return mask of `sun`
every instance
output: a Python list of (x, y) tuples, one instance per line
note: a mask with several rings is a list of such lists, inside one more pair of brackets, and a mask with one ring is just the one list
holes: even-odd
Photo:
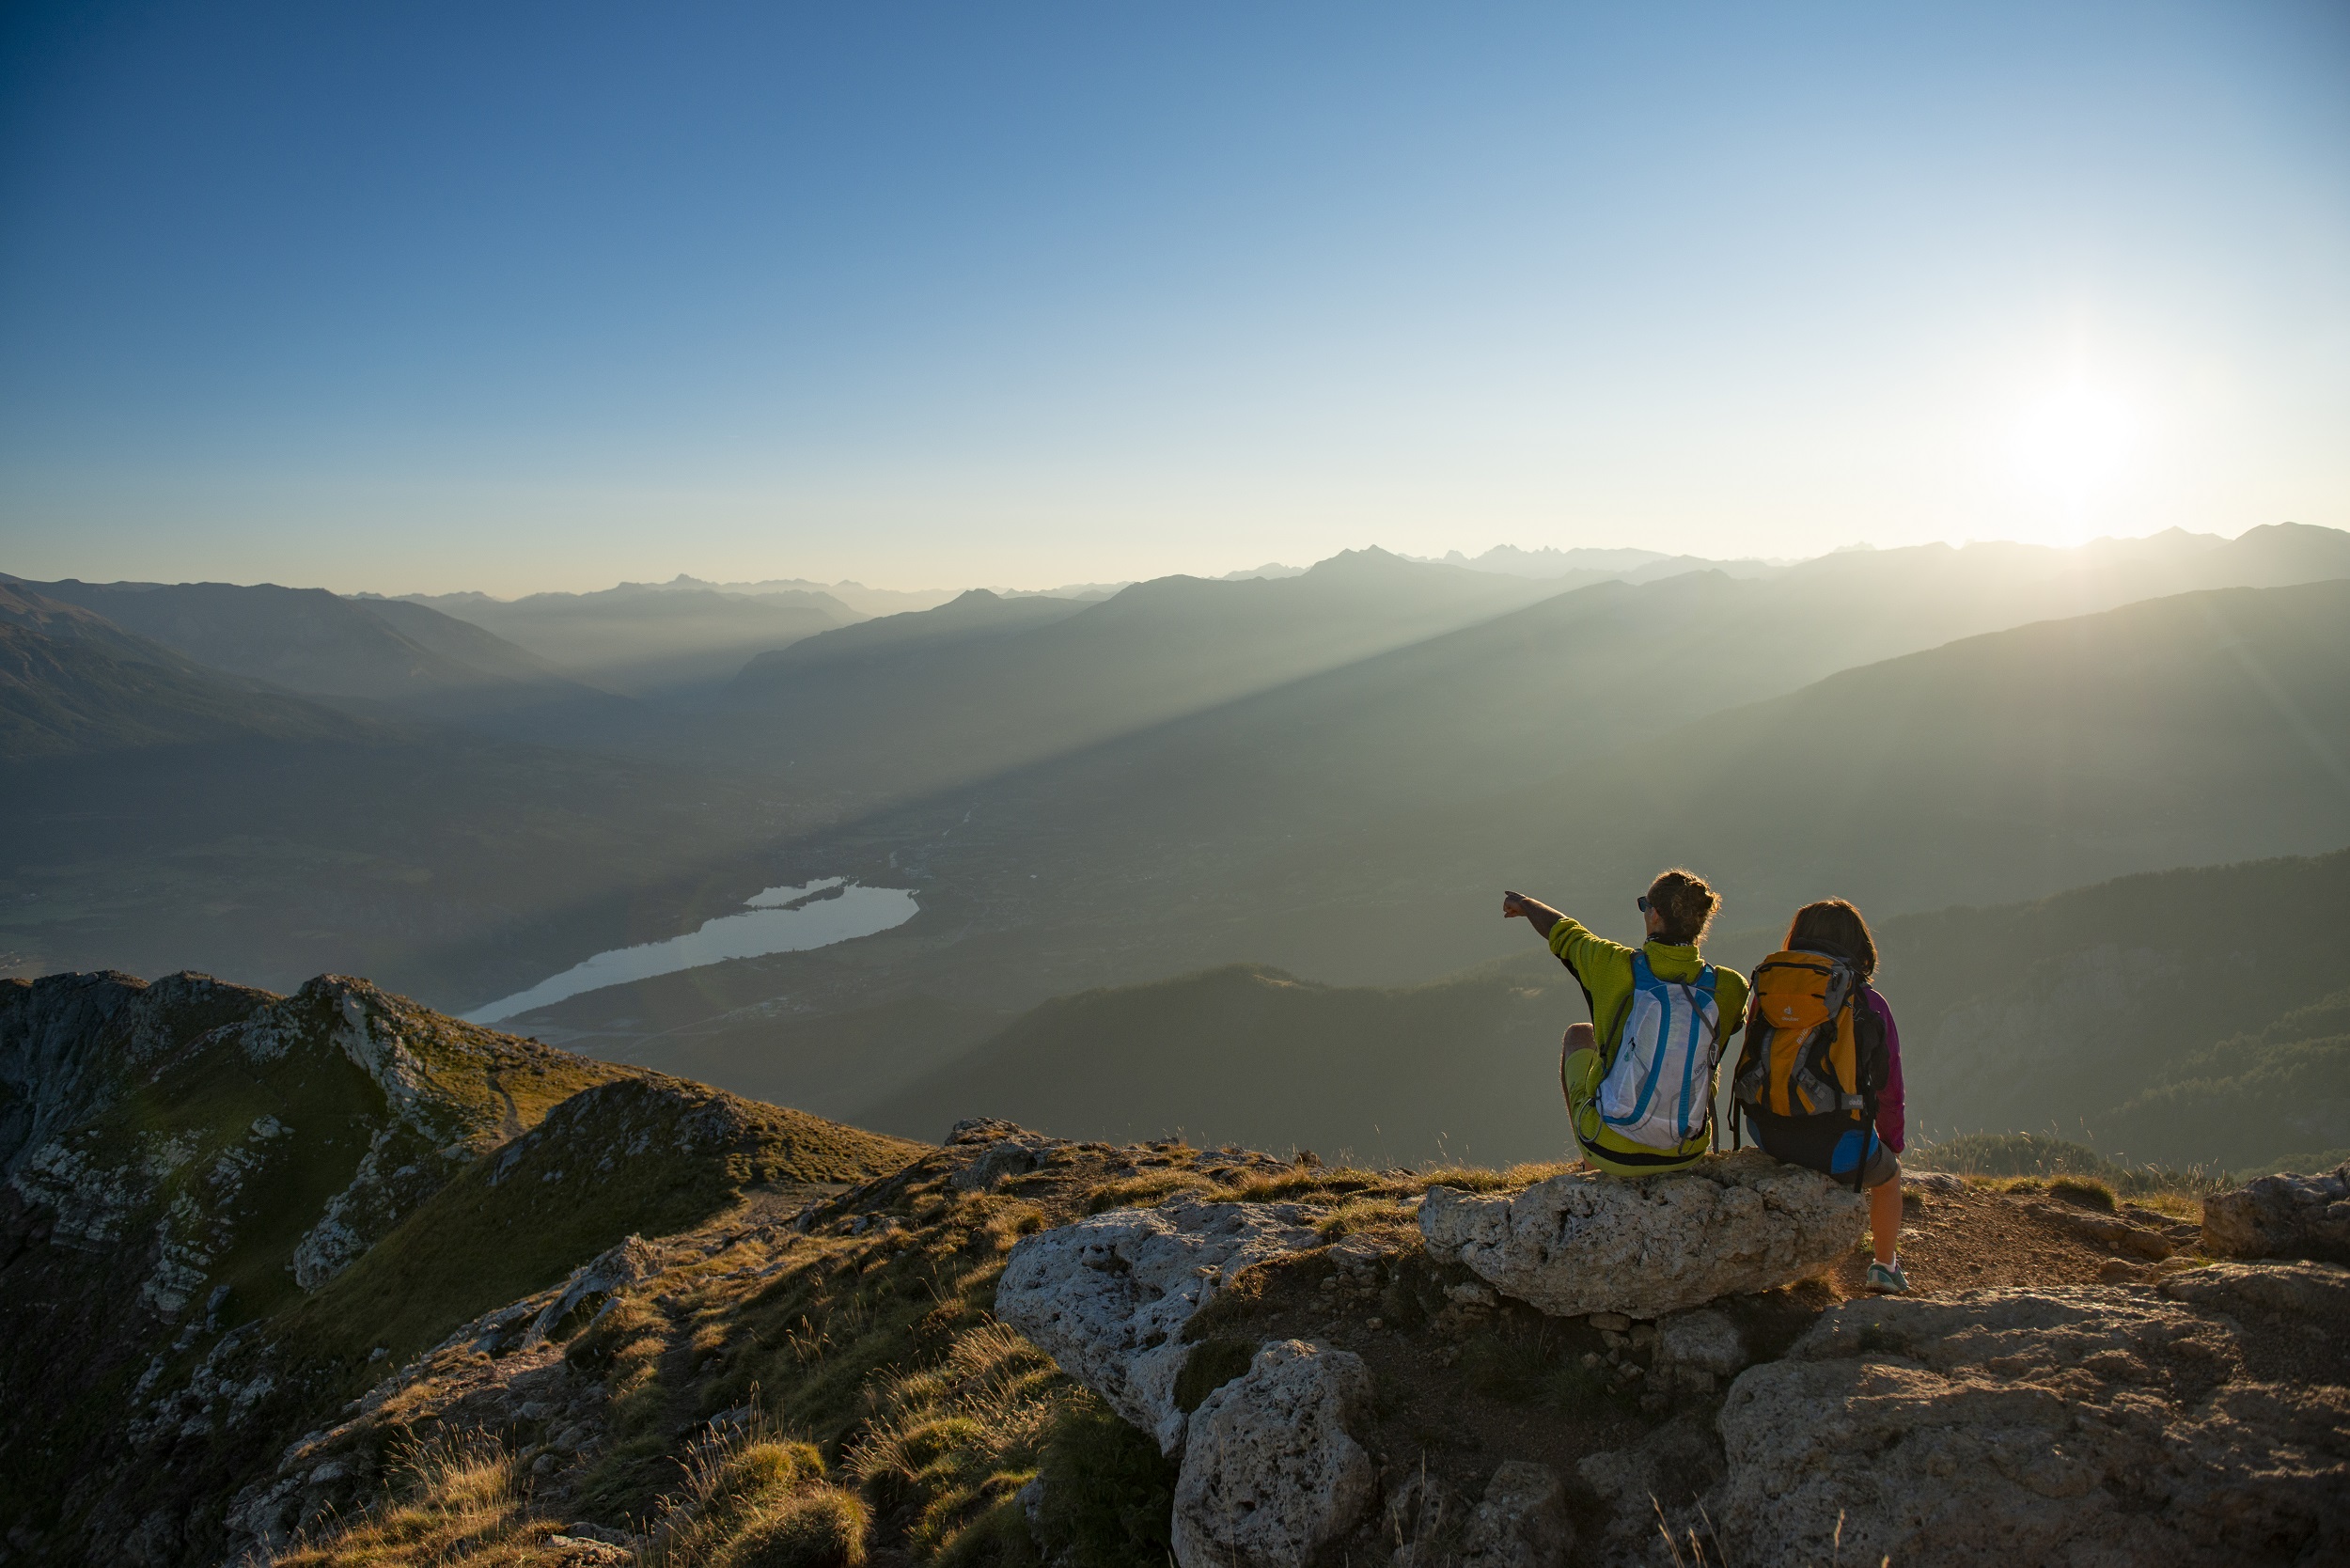
[(2127, 399), (2083, 380), (2073, 380), (2027, 402), (2013, 422), (2009, 440), (2010, 457), (2019, 481), (2053, 514), (2050, 522), (2073, 542), (2087, 538), (2104, 506), (2124, 485), (2140, 455), (2142, 423)]

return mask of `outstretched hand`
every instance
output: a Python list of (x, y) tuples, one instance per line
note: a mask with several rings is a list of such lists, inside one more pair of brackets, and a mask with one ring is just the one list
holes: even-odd
[(1536, 906), (1534, 902), (1516, 892), (1505, 890), (1502, 896), (1502, 914), (1505, 918), (1525, 917), (1530, 916)]

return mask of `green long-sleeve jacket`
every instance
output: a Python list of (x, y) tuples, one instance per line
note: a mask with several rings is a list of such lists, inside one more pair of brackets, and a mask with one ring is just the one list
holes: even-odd
[[(1603, 1059), (1627, 1015), (1633, 991), (1633, 949), (1596, 935), (1572, 917), (1561, 917), (1549, 933), (1549, 948), (1575, 978), (1586, 996), (1600, 1050), (1574, 1054), (1562, 1066), (1563, 1084), (1584, 1158), (1600, 1169), (1625, 1176), (1653, 1174), (1685, 1166), (1706, 1152), (1710, 1135), (1702, 1131), (1678, 1151), (1658, 1151), (1627, 1139), (1601, 1123), (1595, 1104)], [(1650, 968), (1661, 980), (1695, 982), (1703, 965), (1696, 946), (1668, 944), (1653, 939), (1642, 945)], [(1748, 986), (1746, 977), (1731, 967), (1717, 966), (1716, 990), (1723, 1045), (1743, 1027)]]

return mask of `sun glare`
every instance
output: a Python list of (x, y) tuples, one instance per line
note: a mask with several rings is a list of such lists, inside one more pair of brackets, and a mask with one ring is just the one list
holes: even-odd
[(2128, 478), (2140, 447), (2141, 422), (2126, 399), (2076, 379), (2029, 402), (2014, 421), (2010, 437), (2011, 458), (2019, 479), (2044, 504), (2053, 509), (2060, 532), (2089, 538), (2103, 506)]

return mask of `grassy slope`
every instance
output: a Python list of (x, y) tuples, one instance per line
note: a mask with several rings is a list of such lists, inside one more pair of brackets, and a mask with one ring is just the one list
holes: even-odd
[(736, 1202), (748, 1185), (853, 1183), (896, 1168), (920, 1152), (921, 1146), (655, 1074), (638, 1074), (567, 1100), (502, 1157), (478, 1160), (420, 1207), (355, 1264), (286, 1317), (285, 1334), (309, 1358), (327, 1358), (356, 1371), (377, 1344), (404, 1358), (426, 1347), (454, 1325), (494, 1306), (540, 1289), (630, 1234), (659, 1235), (691, 1228)]

